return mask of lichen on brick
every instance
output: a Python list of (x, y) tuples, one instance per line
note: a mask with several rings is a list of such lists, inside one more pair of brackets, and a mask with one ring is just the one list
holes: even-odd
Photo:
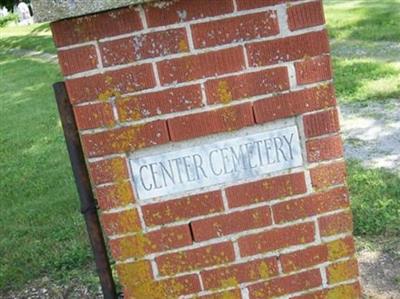
[(217, 92), (220, 103), (227, 104), (231, 102), (233, 98), (232, 94), (231, 89), (228, 82), (224, 80), (218, 82)]

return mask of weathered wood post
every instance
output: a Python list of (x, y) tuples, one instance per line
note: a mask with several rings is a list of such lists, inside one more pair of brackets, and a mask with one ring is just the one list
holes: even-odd
[(129, 0), (113, 1), (68, 1), (36, 0), (36, 9), (38, 17), (50, 21), (69, 100), (72, 106), (93, 188), (99, 207), (102, 228), (108, 242), (126, 298), (272, 298), (360, 298), (360, 289), (352, 233), (352, 222), (345, 176), (345, 165), (332, 78), (329, 46), (321, 1), (314, 0), (188, 0), (154, 1)]
[(117, 298), (117, 294), (104, 239), (97, 211), (96, 203), (90, 183), (90, 179), (86, 165), (78, 130), (76, 124), (71, 103), (70, 102), (63, 82), (59, 82), (53, 85), (58, 108), (67, 146), (68, 151), (81, 205), (81, 212), (84, 218), (93, 252), (103, 294), (105, 299), (113, 299)]

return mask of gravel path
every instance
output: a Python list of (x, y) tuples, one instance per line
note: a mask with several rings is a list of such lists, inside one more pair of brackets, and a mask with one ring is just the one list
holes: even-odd
[[(365, 167), (384, 168), (400, 174), (400, 99), (394, 99), (378, 103), (380, 102), (374, 102), (366, 104), (341, 105), (341, 123), (343, 135), (345, 142), (345, 153), (347, 158), (360, 160)], [(380, 249), (362, 249), (358, 254), (358, 258), (365, 298), (372, 299), (400, 299), (400, 259), (395, 255), (386, 252)]]
[(12, 291), (2, 296), (0, 292), (0, 298), (3, 299), (103, 299), (100, 287), (96, 290), (97, 289), (89, 289), (85, 284), (80, 281), (70, 281), (66, 284), (61, 284), (53, 281), (46, 277), (33, 281), (20, 290)]
[(353, 105), (341, 105), (341, 122), (343, 135), (345, 143), (346, 158), (361, 160), (364, 166), (369, 167), (382, 167), (400, 173), (400, 99), (394, 99), (381, 103), (377, 102), (364, 105), (357, 104)]
[(358, 259), (362, 280), (362, 284), (364, 291), (365, 297), (371, 299), (400, 299), (400, 259), (388, 253), (378, 250), (373, 251), (365, 249), (358, 253)]

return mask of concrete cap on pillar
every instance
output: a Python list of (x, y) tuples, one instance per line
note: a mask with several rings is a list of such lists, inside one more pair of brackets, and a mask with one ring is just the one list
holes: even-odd
[(40, 22), (49, 21), (51, 22), (63, 19), (85, 15), (131, 5), (136, 5), (149, 2), (154, 2), (158, 0), (154, 0), (82, 0), (32, 0), (33, 7), (36, 21)]

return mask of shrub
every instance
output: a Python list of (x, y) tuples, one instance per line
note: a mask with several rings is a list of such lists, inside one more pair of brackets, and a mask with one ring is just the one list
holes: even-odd
[(15, 14), (11, 13), (6, 16), (2, 17), (0, 17), (0, 28), (4, 27), (9, 23), (15, 21), (19, 20), (18, 19), (18, 16)]

